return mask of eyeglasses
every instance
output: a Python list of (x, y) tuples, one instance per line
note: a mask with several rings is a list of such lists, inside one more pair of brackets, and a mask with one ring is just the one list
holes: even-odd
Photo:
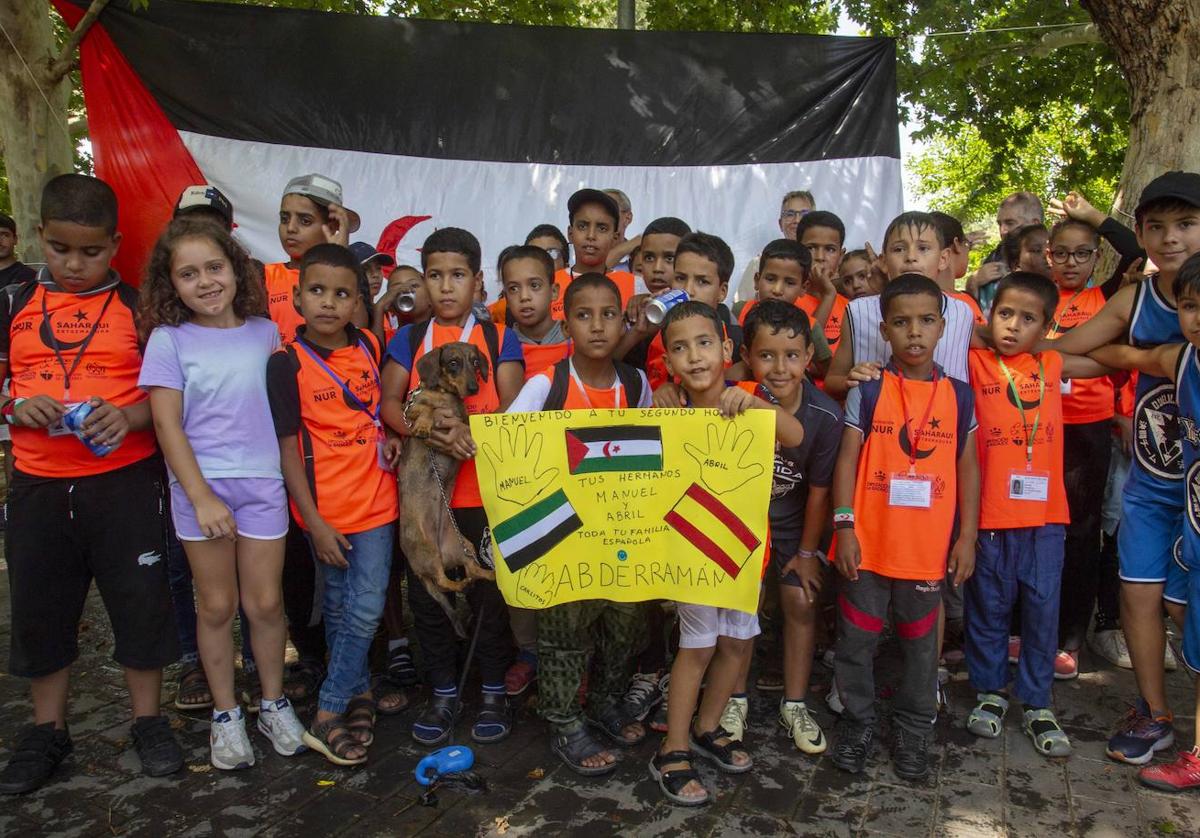
[(1092, 258), (1097, 252), (1097, 248), (1091, 248), (1083, 247), (1072, 251), (1060, 248), (1050, 251), (1050, 258), (1056, 264), (1066, 264), (1070, 258), (1073, 258), (1076, 264), (1081, 264), (1086, 262)]
[(796, 210), (789, 210), (791, 209), (782, 211), (781, 215), (781, 219), (785, 221), (798, 221), (812, 211), (808, 209)]

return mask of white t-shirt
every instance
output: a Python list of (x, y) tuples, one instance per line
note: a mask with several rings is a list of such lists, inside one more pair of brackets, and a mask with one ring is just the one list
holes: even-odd
[[(943, 312), (946, 323), (945, 329), (934, 350), (933, 359), (949, 376), (965, 382), (969, 381), (967, 361), (971, 338), (975, 325), (973, 312), (966, 303), (943, 294), (945, 305)], [(879, 328), (882, 318), (879, 294), (855, 299), (848, 303), (842, 329), (851, 328), (853, 363), (877, 362), (884, 365), (892, 356), (891, 347), (884, 339)]]

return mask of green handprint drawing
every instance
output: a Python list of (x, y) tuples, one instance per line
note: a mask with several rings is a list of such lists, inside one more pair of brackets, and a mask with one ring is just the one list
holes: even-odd
[(543, 444), (543, 434), (539, 432), (529, 435), (526, 426), (522, 425), (513, 431), (508, 428), (500, 429), (501, 451), (497, 452), (490, 443), (485, 443), (483, 449), (494, 470), (496, 493), (501, 500), (520, 506), (526, 506), (540, 495), (558, 476), (559, 469), (551, 467), (538, 471)]
[(765, 468), (760, 462), (745, 462), (754, 438), (753, 431), (745, 430), (738, 433), (732, 422), (725, 422), (722, 427), (711, 423), (707, 425), (707, 447), (703, 451), (691, 443), (684, 443), (684, 450), (700, 465), (700, 481), (715, 494), (725, 494), (739, 488), (751, 480), (763, 474)]

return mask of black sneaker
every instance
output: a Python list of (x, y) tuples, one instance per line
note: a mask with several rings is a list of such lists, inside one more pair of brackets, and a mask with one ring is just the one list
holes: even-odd
[(131, 727), (131, 737), (141, 761), (143, 774), (153, 777), (158, 777), (170, 775), (182, 769), (185, 761), (182, 750), (165, 715), (137, 717)]
[(67, 729), (56, 729), (53, 721), (40, 725), (32, 726), (21, 736), (6, 766), (0, 774), (0, 794), (23, 794), (41, 787), (51, 776), (63, 760), (74, 748)]
[(929, 772), (928, 738), (923, 735), (898, 727), (893, 740), (892, 757), (895, 774), (900, 778), (911, 781), (919, 781), (925, 779)]
[(874, 727), (842, 720), (837, 727), (837, 738), (832, 755), (832, 763), (840, 769), (855, 774), (862, 773), (873, 751)]

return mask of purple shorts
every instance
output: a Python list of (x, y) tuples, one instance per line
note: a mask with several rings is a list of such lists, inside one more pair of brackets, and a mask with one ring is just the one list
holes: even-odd
[[(288, 512), (285, 485), (282, 479), (260, 478), (219, 478), (206, 481), (214, 492), (228, 507), (235, 518), (238, 536), (263, 540), (272, 540), (284, 537), (288, 530)], [(178, 538), (182, 541), (207, 541), (197, 521), (194, 508), (180, 484), (175, 483), (170, 486), (172, 516)]]

